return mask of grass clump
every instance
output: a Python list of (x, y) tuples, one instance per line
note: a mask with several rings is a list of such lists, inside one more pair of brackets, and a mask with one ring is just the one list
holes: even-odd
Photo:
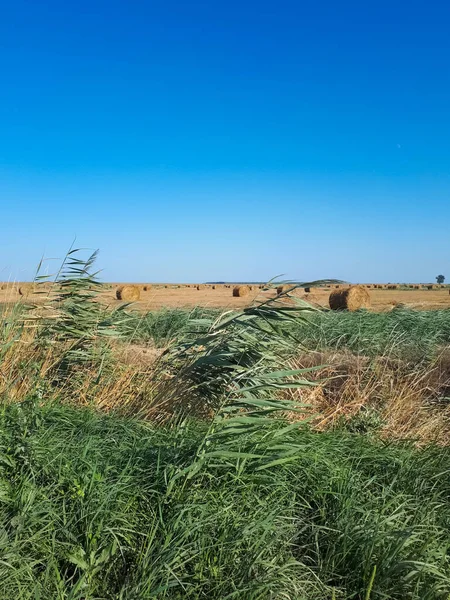
[(120, 330), (124, 338), (130, 342), (146, 344), (150, 342), (158, 348), (165, 347), (184, 336), (190, 333), (199, 333), (202, 329), (193, 327), (192, 322), (201, 319), (214, 317), (220, 315), (219, 311), (212, 309), (206, 309), (201, 307), (197, 307), (192, 310), (165, 308), (143, 314), (135, 311), (128, 311), (128, 320), (120, 325)]

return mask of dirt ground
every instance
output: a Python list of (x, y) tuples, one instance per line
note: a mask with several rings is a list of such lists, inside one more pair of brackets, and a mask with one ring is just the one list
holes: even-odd
[[(198, 291), (196, 286), (191, 284), (140, 284), (140, 300), (135, 303), (135, 308), (144, 311), (152, 310), (164, 307), (190, 307), (199, 306), (228, 309), (241, 308), (262, 300), (277, 296), (275, 290), (262, 290), (255, 285), (248, 296), (241, 298), (232, 296), (233, 286), (229, 287), (216, 284), (215, 289), (210, 286), (203, 286)], [(422, 310), (441, 309), (450, 308), (450, 286), (442, 289), (393, 289), (368, 289), (371, 299), (372, 311), (384, 311), (391, 310), (395, 305), (402, 304), (410, 308)], [(0, 304), (16, 302), (20, 299), (38, 303), (45, 302), (45, 293), (35, 293), (32, 284), (8, 283), (0, 283)], [(295, 295), (319, 306), (328, 306), (328, 299), (333, 288), (313, 288), (309, 294), (300, 289), (295, 290)], [(101, 300), (111, 307), (116, 307), (121, 303), (116, 299), (115, 292), (119, 283), (105, 284), (105, 290), (100, 295)], [(147, 291), (143, 290), (144, 285), (148, 286)]]

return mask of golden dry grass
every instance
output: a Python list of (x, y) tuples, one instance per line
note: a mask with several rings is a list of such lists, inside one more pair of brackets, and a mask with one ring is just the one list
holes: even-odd
[(410, 439), (420, 445), (430, 443), (450, 446), (450, 405), (442, 399), (450, 392), (450, 355), (448, 351), (439, 356), (432, 367), (411, 371), (400, 362), (381, 357), (375, 360), (341, 351), (324, 353), (314, 352), (299, 356), (291, 362), (292, 368), (306, 368), (326, 365), (313, 375), (318, 385), (308, 390), (290, 390), (286, 395), (309, 405), (314, 427), (320, 430), (332, 428), (375, 414), (379, 420), (378, 434), (385, 439)]

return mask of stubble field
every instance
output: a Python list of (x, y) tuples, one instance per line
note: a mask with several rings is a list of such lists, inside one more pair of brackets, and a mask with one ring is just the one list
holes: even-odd
[[(140, 299), (134, 304), (135, 308), (143, 312), (163, 308), (178, 308), (199, 306), (208, 308), (239, 309), (277, 296), (276, 288), (260, 289), (260, 285), (253, 285), (249, 295), (242, 297), (233, 297), (232, 293), (234, 284), (216, 284), (212, 285), (198, 284), (201, 289), (197, 289), (197, 284), (171, 284), (159, 283), (155, 284), (135, 283), (140, 289)], [(433, 310), (450, 308), (450, 287), (430, 289), (424, 287), (420, 289), (378, 289), (368, 288), (371, 301), (371, 310), (378, 312), (386, 312), (399, 305), (418, 310)], [(43, 289), (28, 283), (6, 283), (0, 284), (0, 304), (14, 303), (23, 298), (37, 303), (45, 301), (45, 294), (40, 293)], [(329, 295), (336, 286), (311, 288), (311, 292), (307, 293), (300, 287), (295, 290), (295, 296), (320, 307), (328, 307)], [(100, 300), (112, 308), (120, 304), (116, 297), (116, 290), (122, 283), (106, 283), (99, 295)]]

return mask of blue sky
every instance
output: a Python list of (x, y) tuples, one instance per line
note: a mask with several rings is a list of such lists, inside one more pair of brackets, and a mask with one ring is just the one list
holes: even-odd
[(99, 264), (106, 280), (142, 281), (264, 280), (280, 274), (292, 279), (340, 278), (352, 281), (429, 281), (442, 272), (450, 278), (449, 222), (450, 218), (450, 5), (446, 2), (392, 2), (207, 1), (78, 1), (0, 0), (0, 195), (3, 223), (0, 239), (0, 279), (31, 277), (41, 256), (61, 256), (76, 235), (78, 245), (100, 249)]

